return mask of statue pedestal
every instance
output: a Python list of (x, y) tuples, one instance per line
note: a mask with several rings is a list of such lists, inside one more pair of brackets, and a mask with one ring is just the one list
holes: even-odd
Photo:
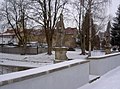
[(55, 51), (55, 62), (59, 62), (63, 61), (68, 60), (68, 57), (66, 55), (68, 48), (64, 47), (56, 47), (52, 49)]
[(105, 54), (110, 54), (111, 52), (111, 47), (105, 47)]

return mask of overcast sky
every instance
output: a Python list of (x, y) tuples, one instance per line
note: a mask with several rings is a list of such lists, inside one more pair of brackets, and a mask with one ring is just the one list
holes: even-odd
[[(120, 0), (111, 0), (112, 2), (110, 6), (110, 10), (109, 10), (112, 16), (115, 16), (115, 11), (116, 13), (119, 3), (120, 5)], [(0, 0), (1, 3), (3, 0)]]
[[(110, 0), (112, 1), (110, 5), (110, 9), (108, 10), (108, 14), (109, 14), (113, 17), (115, 17), (115, 13), (117, 12), (117, 9), (120, 3), (120, 0)], [(1, 3), (3, 0), (0, 0)], [(67, 24), (69, 24), (68, 22)], [(70, 26), (71, 26), (71, 25), (70, 24)]]
[(111, 6), (110, 7), (110, 11), (111, 15), (115, 16), (115, 14), (120, 3), (120, 0), (112, 0)]

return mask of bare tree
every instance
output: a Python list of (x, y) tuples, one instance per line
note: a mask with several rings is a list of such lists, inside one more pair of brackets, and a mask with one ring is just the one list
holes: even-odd
[[(84, 28), (86, 28), (86, 26), (89, 26), (87, 30), (88, 30), (87, 33), (88, 31), (87, 35), (88, 33), (88, 38), (89, 44), (88, 42), (89, 46), (89, 50), (91, 50), (91, 44), (90, 40), (91, 41), (93, 37), (96, 37), (94, 36), (89, 35), (91, 34), (92, 26), (92, 19), (93, 21), (93, 25), (95, 21), (99, 26), (99, 22), (102, 27), (102, 24), (105, 25), (102, 23), (101, 25), (101, 23), (106, 16), (105, 17), (106, 8), (108, 4), (110, 1), (111, 0), (75, 0), (75, 3), (74, 1), (72, 2), (74, 7), (74, 9), (76, 13), (73, 13), (75, 18), (75, 20), (79, 29), (79, 34), (81, 35), (80, 37), (81, 43), (81, 47), (82, 53), (80, 54), (86, 54), (85, 51), (85, 43), (86, 45), (85, 41), (86, 43), (85, 39), (86, 35), (85, 35), (86, 33)], [(83, 24), (87, 21), (85, 20), (88, 19), (89, 19), (87, 24)], [(86, 12), (88, 14), (87, 18), (85, 16)], [(101, 30), (100, 28), (99, 30)], [(97, 30), (96, 32), (98, 32)]]
[(31, 8), (33, 9), (30, 11), (30, 15), (28, 17), (33, 20), (38, 24), (43, 27), (45, 31), (46, 39), (48, 46), (48, 54), (50, 55), (52, 54), (51, 50), (52, 52), (52, 42), (55, 28), (57, 22), (60, 15), (63, 11), (66, 3), (67, 3), (67, 0), (32, 0), (33, 6)]
[(75, 21), (76, 25), (78, 29), (79, 34), (78, 35), (78, 39), (80, 39), (80, 43), (79, 44), (81, 48), (81, 52), (82, 50), (81, 55), (85, 55), (86, 54), (85, 49), (85, 38), (84, 34), (85, 34), (83, 30), (83, 26), (81, 25), (83, 25), (85, 12), (84, 3), (85, 3), (84, 0), (71, 0), (70, 4), (74, 7), (70, 8), (72, 9), (72, 12), (69, 13), (72, 13), (72, 16)]
[[(15, 34), (18, 39), (19, 43), (19, 45), (23, 47), (24, 52), (23, 54), (27, 53), (25, 52), (26, 48), (27, 39), (26, 28), (27, 19), (26, 14), (29, 14), (27, 13), (29, 2), (26, 0), (5, 0), (2, 4), (2, 6), (0, 10), (0, 15), (1, 19), (0, 20), (5, 22), (3, 23), (7, 25), (7, 27), (8, 27), (12, 29), (13, 31), (14, 29)], [(5, 23), (6, 22), (8, 23)]]

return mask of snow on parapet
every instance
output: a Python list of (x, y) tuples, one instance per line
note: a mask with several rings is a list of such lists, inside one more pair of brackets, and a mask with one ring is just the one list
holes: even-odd
[(92, 56), (87, 59), (99, 59), (109, 57), (113, 56), (120, 55), (120, 52), (116, 52), (118, 53), (113, 53), (105, 55), (96, 56)]
[[(67, 61), (55, 64), (45, 66), (37, 68), (27, 70), (18, 72), (10, 73), (8, 74), (0, 75), (0, 86), (7, 85), (5, 84), (12, 83), (18, 81), (27, 80), (25, 79), (31, 78), (32, 75), (32, 78), (38, 76), (47, 74), (53, 72), (68, 68), (72, 67), (73, 66), (82, 64), (90, 62), (88, 61), (78, 59), (74, 59), (76, 60)], [(11, 81), (13, 82), (10, 82)]]

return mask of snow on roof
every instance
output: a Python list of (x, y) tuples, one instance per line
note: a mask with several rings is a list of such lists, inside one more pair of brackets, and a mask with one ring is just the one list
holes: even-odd
[(4, 34), (0, 34), (0, 36), (14, 36), (16, 34), (10, 33), (2, 33)]

